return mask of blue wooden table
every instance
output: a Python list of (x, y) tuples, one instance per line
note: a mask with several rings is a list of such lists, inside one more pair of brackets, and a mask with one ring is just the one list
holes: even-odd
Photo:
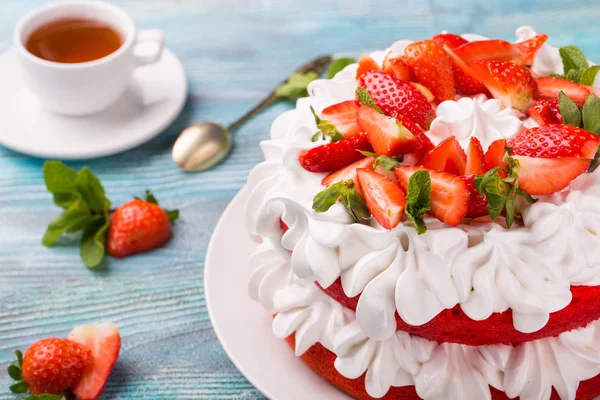
[[(41, 169), (43, 162), (0, 148), (0, 399), (12, 399), (6, 369), (15, 348), (24, 349), (41, 337), (66, 335), (74, 325), (111, 320), (119, 326), (123, 339), (122, 353), (102, 398), (110, 399), (254, 399), (263, 397), (231, 364), (211, 329), (205, 303), (202, 276), (207, 245), (214, 227), (223, 209), (245, 182), (250, 169), (263, 158), (257, 144), (268, 136), (270, 122), (291, 105), (280, 103), (250, 122), (236, 134), (233, 153), (221, 166), (202, 174), (184, 174), (171, 162), (170, 149), (177, 134), (188, 124), (204, 117), (227, 123), (246, 110), (298, 65), (320, 53), (345, 52), (356, 55), (362, 51), (383, 48), (400, 38), (426, 38), (442, 29), (458, 32), (475, 31), (484, 35), (512, 40), (516, 26), (528, 24), (549, 35), (552, 45), (578, 44), (591, 59), (600, 60), (600, 3), (596, 0), (546, 0), (542, 1), (512, 0), (346, 0), (122, 0), (114, 2), (132, 14), (141, 28), (159, 28), (165, 31), (167, 44), (183, 62), (190, 84), (189, 100), (180, 118), (160, 136), (135, 150), (107, 158), (68, 163), (75, 168), (87, 164), (100, 177), (113, 204), (121, 203), (151, 187), (165, 207), (181, 209), (181, 221), (177, 223), (174, 239), (163, 249), (122, 260), (108, 260), (100, 271), (89, 271), (81, 263), (77, 246), (69, 243), (48, 250), (39, 243), (46, 226), (58, 213), (43, 185)], [(13, 26), (21, 15), (44, 1), (40, 0), (2, 0), (0, 7), (0, 52), (10, 47)], [(0, 96), (13, 96), (0, 88)]]

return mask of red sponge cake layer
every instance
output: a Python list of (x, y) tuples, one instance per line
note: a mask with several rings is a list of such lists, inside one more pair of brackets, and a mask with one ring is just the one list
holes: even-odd
[[(420, 326), (413, 326), (406, 323), (396, 313), (397, 329), (434, 341), (466, 344), (473, 346), (492, 344), (515, 344), (556, 336), (564, 332), (583, 327), (600, 318), (600, 286), (575, 286), (571, 288), (573, 298), (570, 304), (564, 309), (551, 314), (549, 322), (541, 330), (528, 334), (517, 331), (513, 325), (511, 310), (501, 313), (494, 313), (487, 319), (483, 321), (474, 321), (467, 316), (459, 306), (443, 311), (428, 323)], [(353, 310), (357, 307), (359, 296), (348, 298), (344, 293), (339, 278), (335, 283), (323, 291), (343, 305)]]

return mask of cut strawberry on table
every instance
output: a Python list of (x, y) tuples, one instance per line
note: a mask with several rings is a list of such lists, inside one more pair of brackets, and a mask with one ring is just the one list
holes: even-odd
[(510, 62), (484, 61), (473, 61), (468, 64), (475, 72), (494, 98), (501, 100), (505, 107), (510, 108), (514, 108), (524, 113), (531, 104), (536, 88), (536, 82), (529, 71), (526, 67), (517, 65)]
[(454, 100), (456, 95), (451, 58), (441, 45), (432, 40), (426, 40), (418, 42), (412, 43), (405, 48), (405, 54), (406, 62), (412, 70), (413, 74), (418, 82), (429, 88), (434, 95), (437, 102), (442, 102), (446, 100)]
[(428, 169), (432, 169), (457, 175), (464, 175), (467, 161), (467, 157), (464, 151), (454, 136), (450, 136), (442, 141), (433, 149), (426, 154), (419, 164)]
[(510, 61), (516, 59), (522, 55), (521, 51), (511, 43), (506, 41), (493, 39), (494, 40), (485, 40), (469, 42), (454, 49), (455, 54), (461, 59), (467, 63), (480, 60), (483, 61)]
[[(373, 165), (375, 161), (375, 157), (366, 157), (352, 164), (330, 174), (323, 179), (321, 183), (324, 186), (329, 187), (334, 184), (341, 181), (346, 181), (351, 180), (356, 183), (356, 172), (358, 168), (363, 169), (373, 169)], [(360, 188), (356, 184), (355, 189), (359, 195), (361, 195)]]
[(368, 72), (376, 72), (381, 71), (381, 67), (369, 56), (367, 54), (363, 54), (359, 60), (356, 76), (357, 80)]
[(461, 36), (451, 33), (441, 33), (433, 36), (432, 40), (439, 44), (444, 45), (450, 48), (450, 49), (454, 49), (463, 45), (469, 42)]
[(385, 229), (392, 229), (398, 225), (403, 218), (406, 201), (404, 192), (390, 179), (373, 171), (365, 169), (358, 169), (357, 174), (358, 181), (366, 203), (369, 210), (377, 222)]
[(369, 107), (361, 105), (358, 112), (358, 122), (362, 130), (368, 135), (368, 139), (377, 155), (396, 156), (413, 152), (421, 148), (421, 141), (412, 133), (421, 129), (409, 120), (401, 116), (398, 119), (394, 117), (388, 117)]
[(121, 344), (121, 340), (119, 332), (116, 326), (112, 323), (105, 323), (97, 325), (80, 326), (73, 329), (68, 336), (68, 340), (78, 343), (90, 349), (93, 355), (93, 362), (85, 368), (83, 375), (78, 384), (72, 387), (73, 393), (77, 396), (78, 400), (93, 400), (99, 397), (104, 389), (107, 380), (119, 355)]
[(562, 124), (562, 117), (560, 113), (558, 99), (553, 99), (551, 100), (538, 100), (533, 103), (527, 112), (531, 118), (533, 118), (537, 123), (541, 125), (554, 124)]
[(475, 185), (474, 181), (475, 175), (465, 175), (464, 177), (467, 187), (469, 194), (468, 210), (466, 216), (468, 218), (475, 218), (489, 215), (487, 208), (488, 203), (487, 198), (484, 194), (478, 192)]
[(589, 159), (594, 159), (600, 143), (600, 137), (581, 128), (569, 125), (557, 124), (551, 124), (532, 128), (515, 136), (509, 140), (507, 144), (512, 150), (511, 156), (524, 156), (540, 158), (558, 158), (575, 157)]
[(365, 157), (356, 150), (368, 151), (372, 151), (372, 147), (366, 135), (361, 133), (352, 137), (328, 144), (323, 145), (310, 149), (299, 156), (299, 161), (302, 167), (307, 170), (313, 172), (329, 172), (336, 171)]
[(397, 55), (392, 52), (389, 52), (384, 59), (382, 69), (385, 74), (388, 74), (400, 80), (409, 82), (413, 80), (412, 74), (410, 69), (406, 63), (401, 57)]
[(448, 53), (452, 60), (454, 77), (454, 82), (457, 93), (464, 95), (474, 95), (482, 93), (491, 98), (491, 95), (472, 68), (467, 65), (463, 60), (454, 53), (452, 49), (445, 47), (446, 52)]
[(590, 93), (588, 89), (583, 86), (565, 79), (553, 77), (536, 78), (537, 88), (535, 95), (535, 99), (545, 99), (549, 100), (558, 99), (559, 93), (562, 91), (572, 100), (577, 103), (583, 103)]
[(435, 117), (435, 113), (431, 105), (423, 94), (416, 88), (409, 83), (402, 81), (382, 72), (367, 72), (359, 81), (359, 86), (365, 88), (369, 93), (376, 105), (382, 109), (386, 115), (392, 116), (403, 115), (420, 125), (423, 129), (428, 129), (431, 122)]
[[(351, 137), (361, 132), (357, 122), (357, 114), (358, 106), (356, 100), (349, 100), (328, 107), (323, 110), (320, 117), (323, 121), (332, 125), (335, 129), (346, 137)], [(318, 128), (322, 131), (321, 127)]]
[(417, 166), (399, 166), (394, 170), (399, 184), (406, 193), (408, 190), (408, 183), (410, 178), (416, 171), (425, 170), (429, 172), (431, 180), (431, 191), (430, 210), (428, 213), (443, 222), (453, 226), (458, 225), (467, 214), (470, 194), (464, 177), (459, 177), (448, 173), (432, 170)]
[(546, 34), (539, 34), (534, 37), (525, 41), (513, 44), (514, 47), (520, 51), (522, 55), (511, 61), (519, 65), (532, 65), (535, 55), (542, 45), (547, 41), (548, 37)]
[(483, 175), (488, 169), (486, 166), (485, 156), (480, 142), (477, 137), (472, 136), (466, 153), (466, 164), (464, 172), (464, 175)]

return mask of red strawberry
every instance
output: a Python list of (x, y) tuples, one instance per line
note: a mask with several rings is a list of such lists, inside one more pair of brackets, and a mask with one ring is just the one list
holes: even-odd
[(80, 381), (72, 389), (78, 400), (93, 400), (99, 397), (103, 390), (106, 382), (118, 357), (121, 344), (121, 338), (116, 326), (112, 323), (105, 323), (97, 325), (80, 326), (73, 329), (68, 336), (68, 340), (78, 343), (90, 349), (93, 354), (93, 363), (86, 368)]
[(330, 123), (341, 133), (346, 137), (350, 137), (359, 133), (360, 133), (360, 129), (357, 123), (357, 114), (358, 106), (356, 100), (349, 100), (328, 107), (323, 110), (320, 118)]
[(428, 88), (423, 85), (416, 82), (410, 82), (411, 85), (419, 90), (425, 97), (429, 102), (433, 102), (435, 100), (435, 96), (433, 94)]
[(124, 204), (118, 207), (112, 214), (107, 236), (107, 251), (111, 256), (121, 258), (137, 253), (149, 251), (160, 247), (166, 243), (172, 236), (172, 230), (170, 217), (168, 213), (158, 205), (152, 196), (153, 201), (149, 200), (151, 195), (146, 201), (139, 199), (135, 199)]
[(540, 158), (554, 158), (577, 157), (588, 159), (593, 159), (600, 144), (600, 137), (592, 133), (577, 127), (569, 125), (554, 124), (532, 128), (524, 132), (520, 133), (508, 141), (508, 147), (514, 149), (510, 156), (524, 156)]
[(531, 195), (548, 195), (559, 191), (567, 187), (571, 181), (586, 171), (589, 167), (591, 160), (589, 159), (573, 157), (553, 158), (537, 158), (526, 156), (513, 155), (512, 158), (516, 159), (519, 163), (518, 175), (519, 179), (519, 188)]
[(534, 57), (537, 52), (546, 41), (547, 41), (548, 37), (546, 34), (539, 34), (534, 37), (528, 40), (518, 43), (513, 44), (514, 47), (520, 51), (522, 55), (511, 61), (519, 65), (532, 65)]
[(390, 230), (397, 226), (403, 218), (406, 201), (404, 193), (393, 181), (382, 175), (370, 170), (364, 169), (358, 169), (357, 174), (358, 182), (366, 202), (367, 207), (377, 222), (384, 228)]
[(388, 115), (392, 116), (403, 115), (415, 122), (425, 129), (428, 129), (431, 122), (435, 117), (435, 113), (431, 105), (423, 94), (409, 83), (400, 80), (381, 72), (370, 72), (365, 74), (359, 82), (359, 85), (367, 90), (377, 105)]
[(496, 99), (500, 99), (506, 107), (511, 107), (519, 110), (525, 112), (531, 104), (536, 88), (536, 83), (529, 70), (525, 67), (508, 62), (484, 61), (473, 61), (468, 64), (479, 77), (486, 87)]
[[(429, 213), (443, 222), (453, 226), (458, 225), (467, 214), (470, 194), (464, 177), (460, 177), (447, 173), (434, 170), (428, 170), (431, 180), (431, 196), (430, 209)], [(415, 166), (400, 166), (395, 168), (395, 173), (399, 184), (406, 193), (408, 190), (408, 182), (414, 171), (423, 170), (427, 168)]]
[(535, 95), (535, 99), (549, 99), (547, 100), (558, 99), (559, 92), (562, 91), (576, 103), (584, 103), (590, 92), (587, 88), (583, 86), (565, 79), (553, 77), (536, 78), (537, 88)]
[(555, 124), (562, 124), (563, 121), (560, 112), (558, 104), (559, 103), (558, 99), (553, 99), (551, 100), (538, 100), (534, 102), (528, 110), (528, 114), (540, 125)]
[(469, 42), (461, 46), (454, 49), (455, 54), (467, 63), (478, 60), (489, 61), (510, 61), (516, 59), (522, 55), (521, 51), (511, 43), (503, 40), (483, 40), (481, 41), (477, 41)]
[(485, 157), (480, 141), (476, 137), (472, 136), (470, 140), (466, 155), (466, 164), (464, 174), (467, 175), (484, 175), (488, 170), (486, 166)]
[(447, 100), (454, 100), (456, 93), (454, 86), (454, 78), (452, 68), (452, 60), (442, 45), (439, 44), (432, 40), (426, 40), (409, 44), (405, 50), (406, 61), (415, 76), (417, 81), (430, 89), (434, 95), (437, 102), (441, 102)]
[(467, 159), (464, 151), (454, 136), (450, 136), (442, 141), (433, 149), (426, 154), (419, 164), (426, 168), (449, 173), (456, 175), (464, 175)]
[(360, 57), (356, 77), (358, 79), (368, 72), (374, 72), (381, 71), (381, 67), (369, 56), (366, 54), (364, 54)]
[(369, 107), (361, 105), (358, 112), (358, 122), (361, 128), (368, 136), (369, 141), (378, 155), (395, 156), (413, 152), (421, 148), (422, 144), (414, 132), (421, 132), (420, 128), (403, 116), (398, 115), (398, 119), (393, 117), (388, 117)]
[(283, 232), (286, 233), (289, 229), (288, 225), (284, 222), (282, 221), (284, 220), (280, 219), (280, 225)]
[(343, 139), (336, 142), (323, 145), (313, 148), (300, 155), (299, 160), (303, 168), (312, 172), (327, 172), (336, 171), (365, 157), (356, 150), (368, 151), (372, 151), (372, 147), (366, 135), (364, 134), (359, 134), (349, 138)]
[(501, 177), (505, 177), (508, 175), (504, 172), (507, 167), (506, 163), (502, 161), (506, 153), (507, 143), (505, 139), (500, 139), (491, 143), (486, 152), (484, 158), (487, 170), (492, 169), (496, 167), (500, 167), (498, 171)]
[(475, 95), (481, 93), (487, 94), (485, 95), (491, 98), (491, 95), (485, 86), (473, 70), (449, 48), (444, 48), (452, 59), (455, 84), (456, 91), (461, 94), (466, 95)]
[[(330, 174), (323, 179), (321, 183), (324, 186), (328, 187), (340, 181), (344, 181), (351, 180), (356, 183), (356, 172), (358, 168), (363, 169), (368, 169), (372, 170), (375, 159), (372, 157), (366, 157), (356, 162), (337, 171)], [(359, 184), (354, 186), (356, 193), (361, 195)]]
[(400, 80), (408, 82), (412, 80), (412, 74), (410, 69), (402, 58), (390, 51), (386, 56), (383, 63), (383, 73), (391, 75)]
[(475, 218), (489, 215), (486, 207), (488, 203), (487, 198), (484, 194), (478, 192), (474, 183), (474, 177), (477, 175), (466, 175), (464, 177), (469, 192), (469, 196), (468, 211), (465, 217), (471, 218)]
[(432, 40), (433, 40), (439, 44), (444, 45), (450, 48), (450, 49), (454, 49), (469, 42), (460, 36), (452, 33), (442, 33), (437, 35), (433, 36)]
[(68, 388), (75, 386), (80, 382), (85, 370), (93, 361), (93, 355), (89, 348), (80, 344), (74, 343), (65, 339), (53, 338), (48, 338), (37, 341), (26, 351), (21, 365), (22, 379), (29, 387), (29, 391), (33, 394), (60, 394)]

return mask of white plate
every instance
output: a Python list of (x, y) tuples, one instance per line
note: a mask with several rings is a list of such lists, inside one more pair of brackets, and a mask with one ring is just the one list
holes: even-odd
[(315, 373), (299, 359), (285, 341), (278, 339), (272, 334), (271, 327), (272, 318), (259, 303), (252, 301), (248, 296), (247, 283), (251, 271), (248, 263), (249, 257), (257, 246), (248, 236), (244, 223), (245, 198), (245, 187), (235, 197), (226, 209), (217, 224), (208, 247), (205, 265), (204, 284), (207, 307), (214, 330), (224, 349), (237, 368), (255, 387), (272, 400), (304, 400), (309, 399), (346, 400), (351, 399)]
[(25, 154), (44, 158), (77, 159), (94, 158), (113, 154), (133, 148), (151, 139), (164, 130), (180, 113), (186, 100), (187, 90), (187, 81), (181, 63), (171, 51), (165, 49), (162, 58), (158, 63), (136, 69), (133, 80), (127, 91), (119, 101), (108, 109), (100, 113), (84, 117), (70, 117), (54, 114), (42, 108), (33, 94), (25, 87), (21, 78), (15, 49), (12, 48), (0, 55), (0, 145)]

